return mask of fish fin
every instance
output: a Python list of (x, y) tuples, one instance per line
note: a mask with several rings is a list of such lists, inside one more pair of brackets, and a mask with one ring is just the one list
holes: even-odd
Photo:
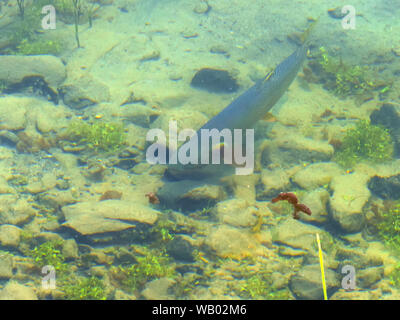
[(314, 28), (317, 24), (319, 21), (320, 17), (318, 17), (318, 18), (311, 22), (308, 28), (304, 31), (300, 37), (300, 40), (303, 45), (306, 43), (309, 38), (310, 35)]

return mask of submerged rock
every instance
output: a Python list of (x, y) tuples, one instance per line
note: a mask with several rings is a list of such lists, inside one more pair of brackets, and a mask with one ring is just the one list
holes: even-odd
[(13, 259), (11, 255), (9, 254), (1, 254), (0, 257), (0, 279), (8, 279), (12, 277), (13, 275), (13, 271), (12, 273), (13, 267)]
[(253, 235), (240, 229), (224, 225), (220, 225), (212, 230), (209, 236), (206, 238), (205, 243), (217, 256), (224, 258), (231, 258), (238, 259), (255, 256), (266, 255), (266, 250), (256, 239)]
[(360, 173), (354, 173), (335, 177), (334, 177), (331, 183), (331, 187), (333, 190), (333, 195), (330, 199), (330, 213), (333, 220), (337, 222), (342, 231), (352, 233), (360, 231), (363, 227), (365, 222), (365, 218), (363, 212), (363, 208), (368, 201), (370, 196), (370, 192), (367, 187), (368, 175)]
[(4, 224), (0, 226), (0, 242), (1, 246), (8, 247), (12, 247), (17, 248), (20, 242), (20, 238), (22, 230), (18, 227), (11, 225)]
[(208, 68), (203, 68), (196, 73), (191, 82), (191, 86), (198, 89), (206, 90), (210, 92), (217, 93), (230, 93), (238, 91), (239, 86), (234, 78), (230, 75), (228, 71)]
[(395, 200), (400, 199), (400, 174), (391, 177), (383, 178), (378, 176), (374, 176), (368, 183), (368, 187), (371, 192), (377, 196), (383, 199), (388, 199)]
[(131, 228), (135, 228), (138, 224), (146, 224), (151, 225), (155, 223), (158, 217), (159, 212), (151, 208), (134, 202), (122, 200), (106, 200), (99, 202), (93, 201), (83, 202), (63, 207), (62, 210), (66, 220), (63, 225), (73, 229), (83, 235), (89, 235), (102, 233), (119, 231)]
[(110, 96), (109, 89), (105, 84), (89, 76), (86, 76), (81, 78), (72, 80), (61, 87), (61, 91), (63, 95), (63, 99), (65, 104), (71, 108), (76, 109), (81, 109), (101, 102), (105, 102), (109, 100)]
[(190, 262), (194, 262), (194, 258), (193, 253), (194, 248), (190, 242), (181, 237), (175, 237), (175, 238), (168, 242), (167, 246), (166, 247), (167, 253), (175, 259), (177, 260)]
[(0, 58), (0, 82), (4, 83), (8, 87), (22, 82), (26, 79), (33, 76), (41, 78), (55, 93), (59, 85), (66, 79), (66, 70), (64, 65), (60, 58), (50, 55), (25, 56), (15, 55), (2, 55)]
[(0, 300), (38, 300), (38, 298), (36, 294), (33, 289), (27, 286), (18, 283), (14, 281), (9, 281), (5, 287), (0, 291)]
[(227, 195), (221, 186), (205, 184), (201, 182), (189, 180), (178, 181), (166, 182), (162, 188), (157, 191), (157, 196), (160, 200), (161, 206), (170, 209), (178, 210), (184, 212), (190, 212), (213, 206), (219, 201), (225, 199)]
[[(303, 266), (291, 279), (290, 282), (290, 287), (293, 293), (300, 299), (321, 300), (323, 299), (323, 290), (321, 282), (321, 275), (320, 266), (317, 264)], [(328, 268), (325, 268), (325, 274), (326, 284), (328, 297), (334, 293), (340, 286), (340, 283), (335, 272)]]

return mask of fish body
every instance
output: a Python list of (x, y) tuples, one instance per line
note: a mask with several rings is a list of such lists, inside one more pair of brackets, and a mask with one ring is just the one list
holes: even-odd
[[(211, 119), (197, 131), (195, 138), (198, 139), (198, 146), (200, 146), (201, 130), (205, 129), (209, 130), (216, 129), (219, 131), (226, 129), (232, 130), (237, 129), (253, 129), (258, 120), (265, 117), (270, 110), (278, 101), (288, 88), (296, 76), (301, 66), (307, 55), (307, 46), (304, 44), (280, 63), (273, 72), (267, 75), (233, 101), (219, 113)], [(202, 164), (198, 161), (199, 164), (188, 164), (184, 165), (180, 164), (169, 165), (166, 173), (166, 177), (173, 180), (190, 179), (199, 180), (214, 177), (224, 176), (233, 172), (231, 165), (217, 164)]]

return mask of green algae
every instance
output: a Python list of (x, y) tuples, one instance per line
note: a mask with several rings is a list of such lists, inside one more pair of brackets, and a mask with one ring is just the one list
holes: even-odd
[(376, 225), (377, 230), (380, 237), (386, 246), (392, 249), (398, 254), (400, 254), (400, 201), (394, 202), (388, 207), (379, 211), (379, 219)]
[(348, 129), (339, 149), (334, 155), (333, 160), (345, 167), (351, 167), (361, 161), (369, 161), (375, 163), (380, 163), (392, 159), (394, 148), (393, 142), (388, 130), (379, 126), (371, 125), (369, 121), (363, 120), (359, 120), (354, 128)]
[(118, 281), (125, 290), (132, 292), (141, 288), (145, 285), (146, 282), (163, 277), (175, 277), (176, 275), (173, 265), (171, 263), (172, 261), (168, 255), (162, 251), (145, 249), (143, 251), (143, 255), (139, 255), (135, 257), (137, 263), (129, 267), (121, 266), (113, 267), (110, 271), (112, 277)]
[(85, 147), (86, 148), (96, 152), (114, 152), (119, 150), (125, 143), (124, 124), (119, 123), (99, 121), (99, 122), (90, 123), (80, 120), (82, 121), (75, 121), (71, 122), (67, 129), (64, 139), (74, 142)]
[(320, 47), (318, 52), (314, 55), (313, 59), (309, 64), (315, 75), (315, 76), (309, 75), (305, 78), (309, 80), (313, 79), (323, 84), (324, 88), (332, 92), (336, 95), (342, 98), (350, 97), (354, 97), (359, 104), (374, 97), (373, 91), (378, 91), (379, 94), (386, 94), (391, 88), (392, 84), (391, 82), (380, 80), (374, 71), (367, 66), (353, 65), (346, 63), (340, 58), (336, 58), (330, 55), (324, 47)]
[(66, 283), (62, 288), (62, 289), (65, 294), (65, 298), (69, 300), (106, 300), (107, 298), (106, 288), (104, 282), (100, 279), (94, 276), (87, 278), (81, 278), (77, 280), (70, 283)]

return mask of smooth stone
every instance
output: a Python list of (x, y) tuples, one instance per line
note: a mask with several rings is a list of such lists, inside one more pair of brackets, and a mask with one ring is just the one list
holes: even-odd
[(149, 207), (134, 202), (123, 200), (106, 200), (101, 202), (93, 201), (83, 202), (63, 207), (62, 210), (66, 220), (63, 225), (71, 228), (83, 235), (90, 235), (100, 233), (120, 231), (125, 229), (134, 228), (137, 223), (142, 223), (151, 225), (155, 223), (158, 217), (159, 212)]
[(294, 182), (303, 188), (307, 190), (312, 190), (329, 184), (334, 177), (342, 174), (343, 170), (336, 163), (330, 162), (323, 162), (319, 163), (311, 164), (296, 173), (292, 178)]
[(224, 258), (235, 258), (239, 259), (253, 256), (264, 255), (266, 249), (254, 238), (252, 234), (245, 232), (241, 229), (232, 227), (225, 225), (221, 225), (217, 227), (214, 227), (208, 236), (205, 240), (205, 244), (218, 256)]
[(317, 227), (291, 218), (289, 218), (278, 225), (272, 232), (272, 240), (276, 243), (296, 249), (300, 249), (307, 252), (311, 252), (315, 251), (316, 237), (316, 233), (322, 234), (327, 232)]

